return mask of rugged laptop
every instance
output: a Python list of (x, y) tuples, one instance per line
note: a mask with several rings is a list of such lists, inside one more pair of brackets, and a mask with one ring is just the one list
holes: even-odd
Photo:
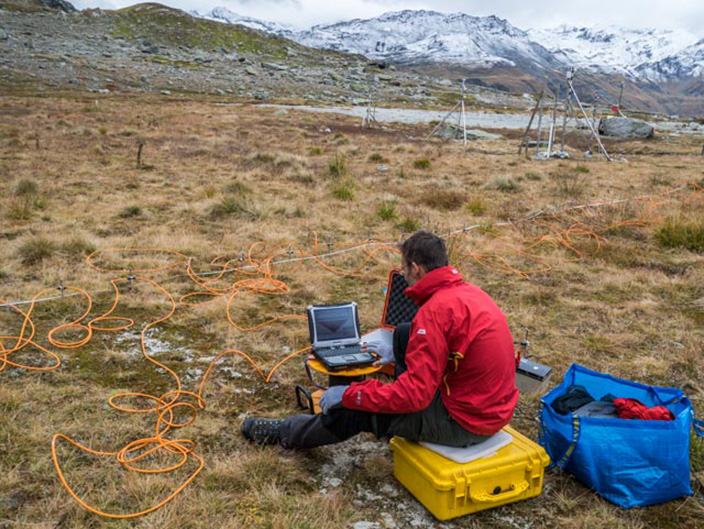
[(375, 361), (376, 357), (370, 353), (362, 351), (357, 305), (353, 302), (339, 304), (327, 305), (310, 305), (307, 310), (311, 342), (313, 354), (331, 371), (368, 365)]

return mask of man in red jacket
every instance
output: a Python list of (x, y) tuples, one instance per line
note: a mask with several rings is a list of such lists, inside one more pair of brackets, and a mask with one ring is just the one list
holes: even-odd
[(373, 379), (330, 388), (321, 396), (320, 405), (323, 413), (316, 415), (298, 415), (284, 419), (247, 418), (242, 425), (243, 435), (249, 440), (262, 444), (280, 444), (287, 448), (309, 448), (339, 442), (364, 431), (374, 433), (378, 438), (398, 435), (410, 440), (432, 442), (454, 446), (466, 446), (483, 441), (509, 423), (518, 399), (518, 391), (515, 386), (515, 365), (513, 341), (505, 316), (488, 295), (476, 286), (464, 282), (456, 268), (449, 266), (444, 240), (426, 231), (418, 231), (401, 245), (403, 273), (409, 285), (405, 293), (421, 306), (412, 323), (398, 326), (394, 332), (393, 351), (379, 343), (368, 345), (381, 356), (380, 364), (396, 360), (396, 379), (388, 384)]

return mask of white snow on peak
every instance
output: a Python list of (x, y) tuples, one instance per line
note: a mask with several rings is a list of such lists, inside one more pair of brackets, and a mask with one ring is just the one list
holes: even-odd
[(214, 8), (208, 12), (203, 14), (196, 11), (191, 11), (192, 16), (228, 23), (242, 25), (254, 29), (267, 32), (280, 34), (292, 31), (294, 27), (281, 24), (275, 22), (265, 21), (258, 19), (237, 14), (226, 7), (219, 6)]
[(532, 39), (541, 44), (553, 53), (557, 59), (569, 65), (598, 72), (611, 73), (619, 73), (636, 76), (638, 67), (646, 63), (656, 62), (675, 54), (696, 42), (696, 37), (685, 31), (646, 29), (634, 29), (612, 26), (602, 28), (596, 27), (577, 27), (564, 25), (553, 29), (530, 30), (528, 33)]
[(329, 25), (319, 25), (293, 35), (293, 39), (307, 46), (362, 54), (372, 59), (380, 59), (403, 63), (436, 62), (448, 62), (475, 66), (514, 65), (518, 62), (527, 62), (541, 66), (550, 61), (550, 54), (540, 46), (530, 41), (527, 34), (504, 20), (494, 16), (480, 17), (460, 13), (448, 14), (422, 10), (418, 11), (406, 10), (398, 12), (390, 12), (375, 18), (364, 20), (356, 19)]

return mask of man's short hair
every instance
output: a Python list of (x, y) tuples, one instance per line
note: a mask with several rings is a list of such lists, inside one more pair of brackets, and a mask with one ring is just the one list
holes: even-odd
[(400, 249), (403, 257), (407, 265), (414, 263), (425, 268), (426, 272), (448, 265), (449, 261), (445, 243), (443, 239), (425, 230), (420, 230), (413, 234), (400, 245)]

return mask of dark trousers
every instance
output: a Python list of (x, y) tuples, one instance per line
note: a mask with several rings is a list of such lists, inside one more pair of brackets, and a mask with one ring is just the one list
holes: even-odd
[[(372, 432), (377, 438), (398, 436), (415, 441), (425, 441), (454, 446), (467, 446), (481, 442), (489, 437), (474, 434), (464, 429), (452, 419), (446, 409), (438, 392), (428, 407), (418, 412), (406, 414), (387, 414), (366, 412), (342, 408), (330, 410), (329, 414), (312, 415), (304, 414), (288, 417), (281, 426), (282, 445), (287, 448), (309, 448), (341, 442), (361, 432)], [(410, 334), (410, 323), (397, 325), (393, 335), (393, 346), (395, 361), (395, 377), (406, 371), (405, 356)]]

